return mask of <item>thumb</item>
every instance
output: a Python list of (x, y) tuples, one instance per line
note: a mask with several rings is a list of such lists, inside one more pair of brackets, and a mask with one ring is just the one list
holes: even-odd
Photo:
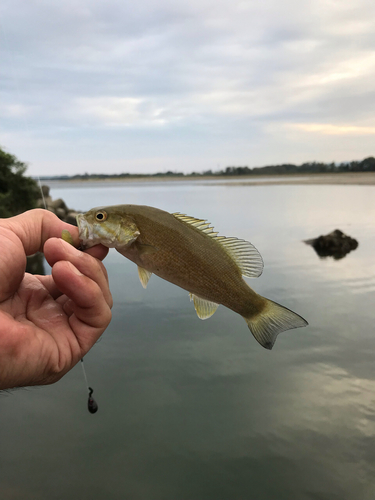
[(74, 226), (63, 222), (55, 215), (47, 210), (35, 209), (16, 216), (5, 219), (0, 219), (0, 302), (10, 298), (17, 290), (24, 276), (26, 265), (26, 255), (30, 255), (42, 250), (44, 242), (49, 238), (56, 236), (61, 236), (62, 229), (68, 229), (71, 233), (76, 243), (78, 243), (78, 229)]

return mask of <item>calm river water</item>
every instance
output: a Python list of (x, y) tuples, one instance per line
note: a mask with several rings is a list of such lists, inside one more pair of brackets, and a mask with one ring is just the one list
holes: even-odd
[[(272, 352), (264, 349), (253, 339), (242, 318), (222, 306), (207, 322), (198, 319), (186, 292), (152, 275), (146, 291), (139, 282), (136, 266), (113, 250), (105, 260), (114, 298), (113, 321), (99, 342), (85, 358), (86, 371), (100, 408), (95, 416), (86, 412), (86, 390), (80, 365), (54, 386), (20, 390), (0, 394), (0, 499), (5, 500), (79, 499), (86, 500), (374, 500), (375, 492), (375, 186), (236, 186), (187, 182), (122, 184), (104, 183), (51, 183), (51, 197), (64, 199), (69, 206), (83, 210), (102, 205), (125, 203), (145, 204), (210, 220), (220, 234), (248, 239), (258, 248), (266, 263), (262, 277), (247, 282), (258, 292), (298, 312), (309, 321), (310, 327), (281, 333)], [(359, 240), (359, 247), (341, 260), (321, 259), (303, 241), (338, 228)]]

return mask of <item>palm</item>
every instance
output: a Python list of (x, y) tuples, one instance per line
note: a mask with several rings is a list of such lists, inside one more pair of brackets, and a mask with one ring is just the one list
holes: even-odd
[[(77, 338), (69, 324), (69, 315), (63, 308), (69, 299), (65, 294), (55, 299), (49, 292), (42, 282), (48, 280), (52, 282), (52, 277), (39, 277), (26, 274), (18, 290), (13, 297), (0, 304), (0, 337), (10, 346), (22, 345), (22, 354), (19, 358), (19, 366), (13, 366), (14, 370), (18, 371), (22, 365), (22, 371), (32, 373), (35, 377), (35, 383), (47, 383), (52, 382), (64, 375), (82, 357), (83, 353)], [(23, 342), (27, 337), (27, 344)]]

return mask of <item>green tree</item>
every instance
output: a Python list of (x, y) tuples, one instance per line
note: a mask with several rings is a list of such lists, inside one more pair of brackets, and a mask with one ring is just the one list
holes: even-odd
[(39, 190), (36, 181), (31, 178), (24, 175), (27, 168), (27, 165), (20, 161), (14, 156), (0, 148), (0, 217), (3, 218), (19, 214), (36, 206), (37, 199), (40, 197)]
[(362, 171), (375, 171), (375, 158), (373, 157), (369, 157), (367, 158), (366, 158), (360, 162), (359, 163), (360, 166)]

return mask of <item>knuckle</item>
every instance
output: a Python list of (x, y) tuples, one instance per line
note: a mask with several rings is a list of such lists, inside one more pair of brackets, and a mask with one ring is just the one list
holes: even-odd
[(96, 259), (89, 254), (88, 254), (84, 252), (80, 252), (81, 257), (81, 261), (85, 269), (92, 274), (97, 275), (102, 272), (101, 266), (100, 265), (101, 263)]
[(105, 313), (103, 315), (103, 322), (105, 322), (105, 327), (106, 327), (110, 324), (112, 317), (112, 313), (110, 308), (108, 307), (107, 306)]

